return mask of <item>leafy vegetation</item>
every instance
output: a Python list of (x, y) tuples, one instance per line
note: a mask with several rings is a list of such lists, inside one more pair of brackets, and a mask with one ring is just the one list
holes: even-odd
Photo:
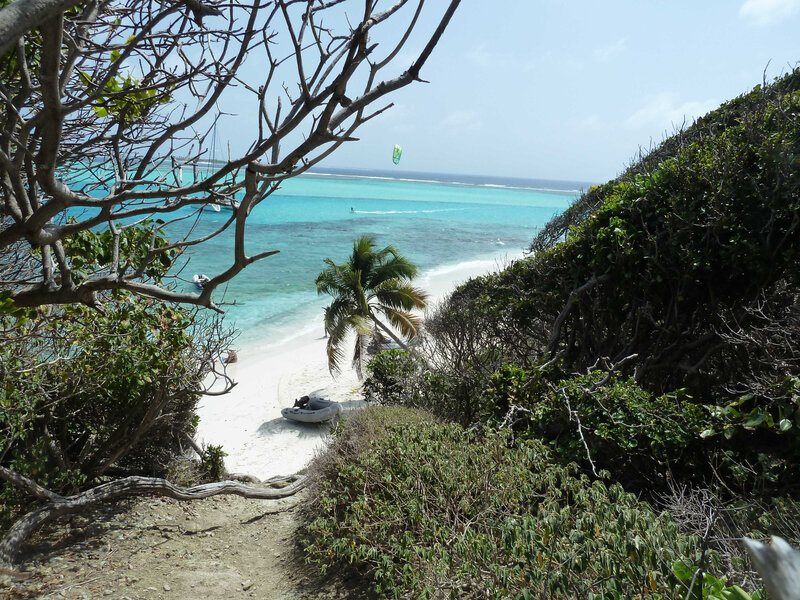
[(374, 238), (363, 236), (354, 242), (353, 251), (347, 262), (338, 266), (330, 259), (324, 259), (328, 266), (316, 277), (317, 292), (332, 295), (333, 301), (325, 310), (325, 329), (329, 336), (327, 346), (329, 367), (332, 372), (338, 371), (343, 354), (342, 348), (349, 333), (354, 332), (356, 338), (352, 365), (361, 373), (367, 346), (372, 342), (378, 349), (387, 335), (404, 348), (406, 343), (378, 318), (379, 314), (407, 340), (416, 336), (420, 320), (411, 310), (425, 308), (427, 295), (421, 290), (412, 286), (409, 282), (417, 275), (418, 269), (391, 245), (376, 251)]
[[(64, 240), (64, 245), (72, 257), (72, 278), (77, 284), (103, 272), (107, 272), (116, 262), (119, 276), (123, 275), (127, 267), (119, 265), (140, 264), (141, 275), (146, 281), (159, 284), (179, 252), (174, 249), (167, 249), (169, 245), (162, 228), (163, 221), (144, 220), (134, 226), (126, 227), (119, 232), (105, 231), (77, 231)], [(164, 249), (156, 256), (148, 256), (153, 249)]]
[[(172, 471), (172, 464), (197, 424), (195, 409), (202, 382), (220, 345), (228, 339), (214, 318), (209, 320), (176, 306), (121, 291), (104, 295), (102, 306), (70, 305), (55, 308), (21, 309), (5, 294), (0, 303), (0, 465), (58, 494), (72, 494), (118, 475), (133, 474), (164, 476)], [(72, 276), (80, 280), (112, 265), (112, 245), (123, 261), (145, 255), (150, 247), (167, 245), (156, 224), (145, 222), (121, 231), (115, 245), (110, 232), (78, 232), (65, 240), (73, 257)], [(0, 493), (0, 529), (31, 506), (31, 498), (20, 489), (7, 484)], [(167, 250), (144, 268), (145, 278), (158, 282), (169, 267), (175, 252)], [(223, 451), (209, 447), (199, 476), (219, 478)], [(25, 268), (19, 256), (14, 268)]]
[[(617, 485), (579, 475), (576, 465), (558, 465), (542, 443), (534, 440), (511, 446), (508, 432), (470, 433), (457, 426), (421, 420), (418, 413), (393, 412), (388, 416), (379, 408), (363, 411), (344, 427), (345, 443), (337, 439), (328, 452), (347, 457), (343, 462), (326, 457), (329, 467), (318, 474), (308, 550), (313, 559), (324, 564), (349, 563), (372, 574), (377, 591), (386, 597), (439, 598), (533, 598), (549, 594), (559, 597), (579, 592), (582, 598), (670, 598), (686, 588), (665, 565), (684, 560), (696, 560), (700, 554), (700, 539), (683, 535), (668, 514), (656, 512)], [(358, 450), (353, 452), (352, 435), (363, 432)]]
[[(532, 255), (495, 274), (466, 282), (426, 319), (424, 336), (415, 355), (397, 349), (375, 357), (365, 389), (378, 403), (423, 409), (448, 424), (389, 424), (321, 477), (321, 516), (310, 525), (309, 552), (321, 563), (350, 562), (369, 572), (385, 597), (468, 597), (482, 593), (495, 598), (562, 597), (760, 598), (748, 560), (733, 539), (776, 533), (797, 543), (800, 531), (795, 495), (800, 466), (800, 114), (800, 69), (727, 103), (645, 155), (617, 179), (591, 189), (539, 233), (531, 244)], [(593, 533), (583, 527), (589, 520), (599, 528)]]
[(579, 458), (612, 470), (617, 478), (664, 485), (666, 474), (708, 482), (721, 476), (727, 486), (743, 489), (780, 488), (795, 480), (800, 448), (800, 365), (796, 343), (800, 336), (800, 234), (800, 72), (795, 71), (778, 81), (723, 105), (643, 158), (617, 180), (593, 188), (533, 241), (534, 254), (499, 273), (467, 283), (426, 323), (431, 369), (419, 368), (414, 376), (388, 381), (386, 369), (374, 371), (372, 385), (393, 390), (389, 402), (403, 396), (441, 416), (435, 399), (446, 390), (453, 420), (466, 424), (487, 418), (530, 428), (532, 434), (557, 442), (571, 460)]
[[(0, 464), (32, 479), (58, 493), (73, 493), (109, 474), (132, 473), (163, 475), (185, 436), (193, 434), (199, 381), (207, 368), (200, 340), (193, 337), (192, 316), (179, 308), (150, 301), (136, 301), (121, 293), (113, 302), (106, 303), (103, 315), (86, 306), (71, 306), (12, 328), (9, 318), (4, 319), (7, 337), (0, 349), (2, 369), (0, 376)], [(3, 486), (1, 518), (7, 522), (27, 501), (11, 486)]]

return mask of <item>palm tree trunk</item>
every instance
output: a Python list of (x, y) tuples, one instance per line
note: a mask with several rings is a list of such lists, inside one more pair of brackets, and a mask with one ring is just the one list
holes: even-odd
[(372, 315), (370, 315), (375, 325), (385, 333), (391, 337), (403, 350), (410, 351), (409, 347), (389, 328)]
[(418, 352), (414, 349), (410, 347), (405, 343), (388, 327), (371, 315), (374, 324), (393, 339), (400, 347), (418, 359), (428, 368), (430, 368), (428, 361)]

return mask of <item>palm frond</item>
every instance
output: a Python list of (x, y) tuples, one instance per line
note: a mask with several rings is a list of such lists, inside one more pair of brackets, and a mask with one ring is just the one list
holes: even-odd
[(339, 373), (341, 369), (340, 366), (344, 353), (342, 349), (342, 341), (344, 337), (341, 333), (337, 336), (329, 329), (329, 336), (326, 347), (328, 361), (329, 373), (334, 374)]
[(367, 319), (352, 313), (351, 307), (345, 300), (335, 301), (326, 310), (326, 324), (329, 336), (327, 344), (327, 350), (329, 370), (332, 374), (337, 373), (341, 370), (341, 362), (344, 356), (343, 345), (351, 331), (355, 331), (357, 336), (371, 333), (370, 324)]
[(373, 296), (379, 303), (393, 308), (406, 310), (421, 309), (427, 307), (427, 300), (428, 296), (426, 292), (413, 286), (408, 282), (395, 279), (387, 281), (382, 284), (373, 290)]
[(369, 273), (373, 270), (374, 266), (379, 259), (374, 250), (375, 244), (375, 240), (370, 236), (362, 236), (354, 242), (353, 252), (348, 262), (348, 267), (353, 271), (358, 271), (361, 273)]
[(410, 280), (417, 276), (418, 272), (418, 267), (405, 258), (399, 255), (395, 255), (391, 260), (385, 261), (375, 267), (372, 271), (369, 278), (369, 287), (377, 287), (389, 281), (396, 280)]
[(388, 245), (382, 249), (375, 252), (376, 257), (379, 263), (383, 263), (387, 262), (391, 259), (396, 259), (401, 257), (401, 256), (397, 249), (393, 245)]
[(340, 344), (335, 344), (329, 336), (329, 338), (326, 347), (329, 371), (333, 375), (338, 374), (341, 370), (340, 364), (344, 354)]
[(344, 298), (340, 297), (333, 300), (333, 301), (329, 306), (325, 308), (325, 325), (329, 332), (337, 329), (339, 321), (346, 320), (354, 311), (354, 307), (352, 301), (348, 298)]
[(349, 270), (346, 265), (337, 265), (329, 259), (325, 259), (327, 266), (316, 278), (316, 285), (318, 294), (326, 293), (335, 296), (340, 295), (348, 289), (348, 280)]
[(359, 309), (359, 313), (363, 316), (367, 316), (370, 312), (369, 301), (366, 291), (359, 281), (354, 287), (353, 292), (354, 295), (353, 300)]
[(419, 331), (420, 323), (420, 318), (414, 314), (399, 310), (397, 310), (387, 307), (382, 307), (381, 311), (392, 327), (400, 333), (403, 338), (409, 340), (415, 337)]

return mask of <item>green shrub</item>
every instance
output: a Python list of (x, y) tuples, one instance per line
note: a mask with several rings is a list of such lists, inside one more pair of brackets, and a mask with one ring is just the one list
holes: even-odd
[(550, 442), (563, 459), (588, 465), (587, 453), (597, 467), (610, 471), (616, 480), (640, 485), (655, 482), (661, 485), (668, 468), (672, 475), (692, 477), (698, 465), (705, 465), (710, 444), (703, 442), (703, 433), (717, 422), (708, 409), (692, 403), (683, 390), (656, 396), (642, 388), (633, 380), (598, 371), (553, 382), (559, 371), (552, 367), (543, 372), (537, 369), (529, 371), (509, 365), (504, 365), (493, 377), (486, 395), (496, 407), (495, 421), (526, 435), (532, 435)]
[(444, 369), (438, 369), (426, 364), (418, 357), (408, 352), (395, 349), (379, 353), (368, 365), (369, 376), (365, 382), (364, 389), (367, 397), (385, 405), (393, 405), (424, 410), (440, 418), (467, 425), (486, 418), (491, 412), (490, 407), (481, 402), (482, 396), (477, 392), (487, 379), (483, 367), (487, 364), (481, 356), (456, 368), (451, 365)]
[[(173, 306), (145, 299), (133, 300), (121, 293), (104, 303), (103, 312), (84, 306), (67, 306), (22, 322), (10, 315), (2, 319), (4, 342), (0, 347), (0, 464), (27, 476), (58, 493), (69, 494), (97, 482), (102, 477), (121, 474), (164, 475), (172, 456), (180, 450), (184, 435), (192, 435), (196, 424), (195, 408), (201, 383), (209, 364), (204, 330), (191, 314)], [(2, 486), (0, 527), (22, 508), (30, 508), (30, 499), (22, 497), (12, 486)]]
[[(577, 467), (557, 465), (541, 442), (529, 440), (514, 448), (508, 433), (469, 434), (456, 425), (394, 418), (380, 427), (380, 436), (359, 439), (357, 452), (350, 451), (316, 483), (317, 502), (308, 529), (307, 550), (311, 559), (325, 566), (348, 564), (374, 578), (376, 592), (385, 597), (424, 598), (529, 598), (548, 593), (557, 597), (670, 598), (683, 587), (670, 569), (681, 556), (696, 561), (700, 540), (682, 535), (667, 514), (659, 514), (615, 484), (609, 485), (577, 475)], [(383, 409), (370, 411), (374, 417)]]
[(401, 349), (390, 349), (379, 352), (367, 365), (369, 375), (364, 383), (364, 393), (366, 398), (388, 404), (402, 404), (408, 406), (413, 405), (418, 394), (416, 383), (424, 366), (419, 359), (409, 352)]
[(332, 439), (325, 451), (315, 457), (314, 461), (310, 464), (308, 474), (308, 487), (312, 490), (310, 506), (313, 511), (322, 486), (326, 485), (326, 481), (336, 477), (343, 464), (357, 460), (361, 453), (367, 451), (371, 443), (388, 435), (396, 428), (435, 420), (430, 414), (420, 410), (390, 406), (370, 406), (350, 414), (347, 418), (340, 421), (332, 433)]
[[(729, 487), (741, 490), (778, 490), (800, 478), (800, 363), (797, 358), (800, 335), (800, 168), (800, 68), (777, 81), (727, 103), (667, 140), (615, 180), (592, 188), (570, 209), (547, 226), (530, 246), (537, 253), (495, 274), (473, 280), (458, 289), (426, 325), (428, 368), (393, 391), (391, 402), (424, 407), (442, 417), (465, 425), (485, 420), (488, 414), (507, 422), (511, 407), (522, 407), (510, 422), (558, 444), (570, 460), (587, 453), (576, 446), (575, 430), (579, 418), (591, 450), (617, 473), (629, 467), (649, 481), (668, 464), (710, 484), (722, 477)], [(614, 379), (601, 387), (585, 379), (587, 373), (614, 371)], [(543, 364), (551, 365), (545, 374), (536, 371)]]
[(206, 481), (214, 482), (219, 481), (224, 477), (225, 473), (224, 462), (224, 458), (227, 454), (220, 445), (213, 445), (209, 444), (203, 448), (203, 452), (200, 458), (200, 470)]

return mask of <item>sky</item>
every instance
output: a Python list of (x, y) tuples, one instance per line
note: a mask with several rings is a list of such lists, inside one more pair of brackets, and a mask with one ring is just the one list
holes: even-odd
[[(768, 81), (800, 64), (800, 0), (570, 0), (463, 0), (444, 36), (420, 75), (430, 83), (416, 83), (391, 95), (392, 109), (362, 126), (356, 135), (361, 141), (345, 144), (321, 164), (329, 168), (390, 169), (393, 144), (404, 147), (399, 170), (598, 182), (612, 179), (628, 166), (642, 148), (647, 149), (684, 124), (760, 84), (765, 74)], [(445, 0), (431, 0), (418, 25), (418, 32), (398, 57), (399, 67), (408, 67), (446, 4)]]

